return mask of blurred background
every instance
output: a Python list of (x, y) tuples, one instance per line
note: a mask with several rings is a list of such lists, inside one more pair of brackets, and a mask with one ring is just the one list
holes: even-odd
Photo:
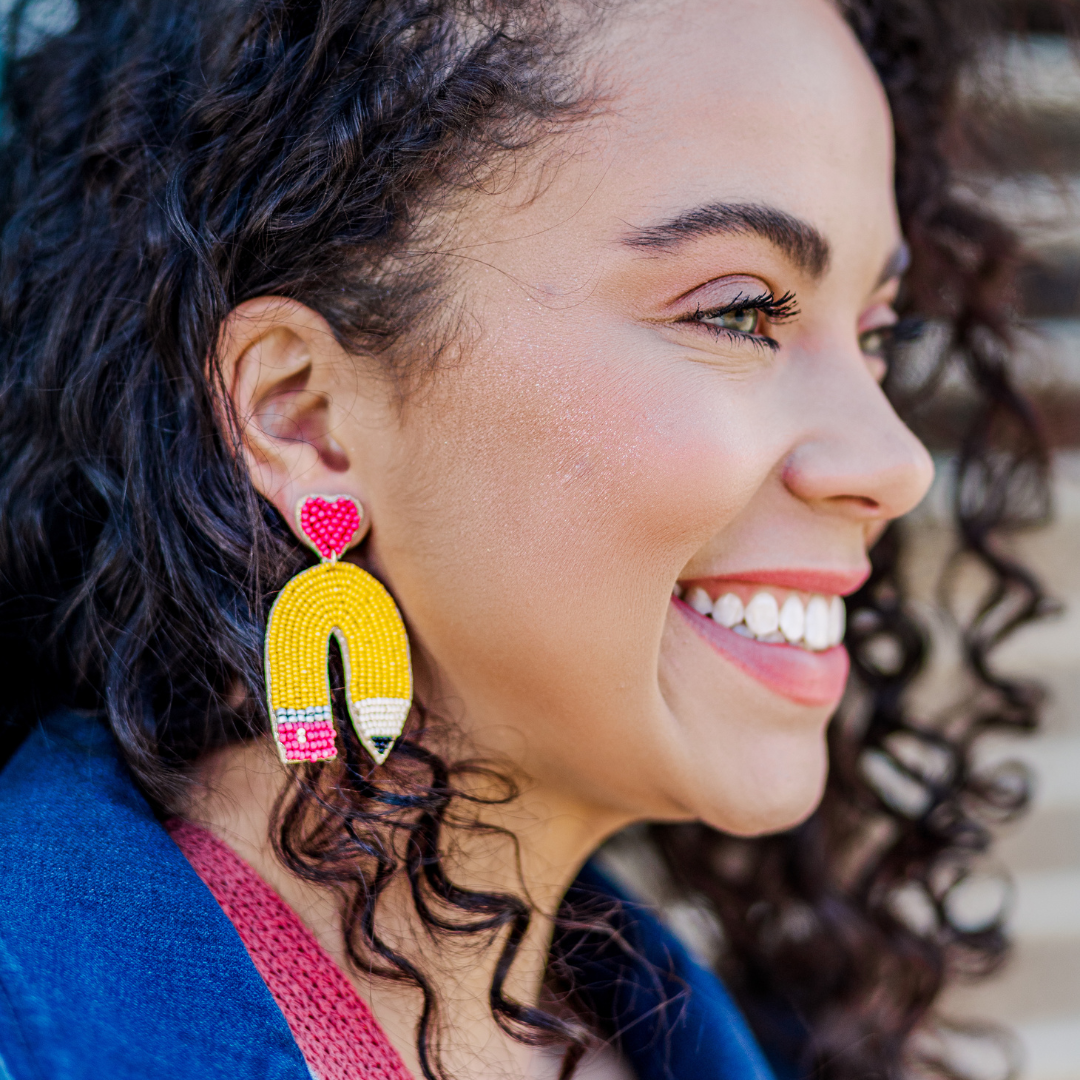
[[(1004, 828), (995, 856), (1012, 875), (1014, 891), (1008, 900), (1015, 950), (1002, 972), (989, 981), (952, 991), (945, 1007), (952, 1016), (997, 1019), (1017, 1033), (1022, 1080), (1080, 1080), (1080, 38), (1066, 39), (1065, 30), (1080, 31), (1080, 3), (1019, 2), (1015, 5), (1017, 27), (1026, 31), (984, 61), (983, 72), (993, 107), (987, 134), (1001, 171), (982, 170), (968, 175), (972, 198), (988, 201), (1021, 232), (1029, 247), (1019, 300), (1025, 320), (1020, 382), (1034, 402), (1053, 450), (1055, 507), (1051, 526), (1012, 538), (1006, 545), (1040, 575), (1046, 588), (1065, 606), (1061, 615), (1017, 632), (994, 656), (999, 669), (1038, 679), (1050, 693), (1043, 728), (1038, 736), (997, 741), (983, 751), (988, 759), (1019, 758), (1030, 766), (1034, 783), (1034, 804), (1021, 820)], [(940, 708), (964, 685), (954, 630), (941, 615), (939, 577), (955, 546), (949, 523), (955, 432), (970, 405), (960, 384), (943, 387), (921, 433), (931, 444), (939, 467), (937, 486), (912, 523), (909, 574), (923, 618), (935, 629), (935, 662), (918, 690), (926, 705)], [(955, 574), (954, 611), (973, 603), (981, 584)], [(1057, 176), (1024, 179), (1035, 162), (1049, 163)], [(981, 103), (972, 102), (971, 124), (985, 124)], [(986, 1060), (987, 1075), (1000, 1075), (1000, 1067)], [(1000, 893), (983, 898), (988, 907), (1000, 901)]]

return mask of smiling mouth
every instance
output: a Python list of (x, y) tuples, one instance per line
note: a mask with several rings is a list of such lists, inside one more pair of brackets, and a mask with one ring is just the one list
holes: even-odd
[(837, 705), (844, 691), (850, 667), (848, 654), (841, 644), (846, 624), (843, 599), (835, 593), (807, 593), (750, 582), (710, 582), (677, 585), (671, 602), (693, 629), (727, 660), (776, 693), (799, 704), (816, 707)]

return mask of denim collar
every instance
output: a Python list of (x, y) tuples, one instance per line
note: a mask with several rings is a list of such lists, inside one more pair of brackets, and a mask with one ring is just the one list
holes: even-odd
[[(173, 1080), (311, 1080), (286, 1022), (231, 924), (136, 788), (110, 733), (93, 719), (69, 711), (52, 715), (30, 735), (0, 776), (0, 1080), (139, 1080), (162, 1074)], [(581, 998), (610, 1031), (640, 1080), (773, 1080), (769, 1067), (743, 1019), (718, 980), (695, 962), (649, 910), (628, 900), (595, 866), (588, 865), (569, 894), (576, 906), (619, 905), (620, 928), (632, 948), (629, 952), (598, 936), (562, 934), (555, 946), (574, 972)]]

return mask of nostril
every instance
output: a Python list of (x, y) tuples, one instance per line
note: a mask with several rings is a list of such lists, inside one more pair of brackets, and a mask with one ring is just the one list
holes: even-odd
[(840, 495), (831, 497), (829, 501), (835, 504), (843, 505), (876, 514), (881, 512), (882, 506), (880, 502), (869, 497), (857, 495)]

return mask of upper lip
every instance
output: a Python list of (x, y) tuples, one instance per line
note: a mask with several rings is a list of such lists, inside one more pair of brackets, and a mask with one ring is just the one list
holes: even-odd
[(856, 592), (865, 582), (871, 573), (868, 565), (854, 569), (767, 568), (712, 575), (698, 576), (686, 579), (696, 585), (707, 588), (708, 583), (738, 582), (745, 584), (758, 584), (808, 593), (846, 596)]

